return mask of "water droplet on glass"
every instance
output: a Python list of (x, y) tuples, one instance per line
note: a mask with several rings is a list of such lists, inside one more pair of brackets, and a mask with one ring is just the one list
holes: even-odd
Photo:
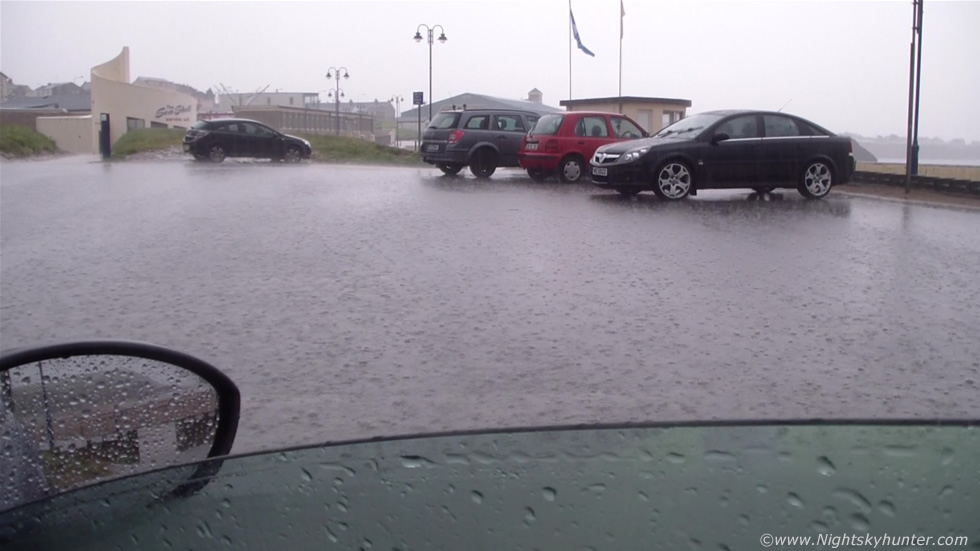
[(430, 466), (435, 464), (432, 461), (426, 458), (421, 456), (410, 455), (408, 456), (401, 456), (402, 463), (405, 468), (420, 468), (424, 466)]
[(197, 532), (200, 537), (211, 538), (213, 537), (210, 527), (206, 521), (199, 520), (197, 527)]
[(954, 457), (954, 451), (950, 448), (946, 448), (942, 450), (941, 461), (941, 465), (949, 465), (953, 461)]
[(735, 456), (727, 452), (714, 450), (711, 450), (704, 453), (704, 459), (710, 461), (731, 461), (735, 460)]
[(872, 508), (871, 503), (866, 498), (856, 491), (848, 489), (840, 489), (834, 492), (835, 496), (845, 499), (853, 504), (863, 514), (867, 514), (871, 512)]
[(820, 474), (825, 476), (829, 476), (834, 475), (836, 471), (835, 467), (831, 461), (827, 457), (823, 456), (817, 460), (818, 465), (817, 469)]
[(641, 491), (639, 491), (637, 495), (639, 500), (644, 501), (649, 501), (649, 498), (647, 494)]
[(536, 521), (536, 516), (535, 511), (530, 507), (525, 508), (525, 513), (524, 518), (525, 524), (529, 524)]
[(232, 541), (230, 537), (224, 534), (221, 538), (221, 542), (226, 545), (232, 545)]
[(314, 479), (312, 475), (306, 468), (301, 468), (302, 473), (301, 477), (304, 482), (310, 482)]
[(225, 508), (230, 508), (231, 504), (230, 499), (226, 498), (224, 498), (221, 502), (221, 506)]
[(953, 488), (950, 486), (946, 486), (938, 493), (938, 498), (943, 498), (947, 497), (953, 493)]
[(480, 492), (475, 490), (471, 492), (471, 497), (475, 504), (482, 504), (484, 495)]
[(824, 522), (818, 521), (814, 521), (811, 525), (812, 529), (819, 533), (824, 533), (829, 531), (829, 527)]
[(801, 509), (804, 508), (804, 503), (802, 499), (795, 493), (788, 493), (787, 500), (790, 505)]
[(764, 494), (768, 493), (768, 488), (765, 484), (761, 484), (756, 486), (756, 489), (759, 493)]
[(374, 544), (370, 540), (365, 538), (362, 543), (362, 547), (366, 549), (370, 549), (373, 545)]
[(557, 493), (555, 489), (551, 487), (545, 487), (542, 491), (542, 495), (544, 500), (550, 502), (554, 502), (556, 498)]
[(685, 456), (681, 454), (672, 452), (672, 453), (667, 454), (666, 459), (670, 462), (676, 464), (681, 464), (685, 462)]
[(879, 501), (878, 507), (880, 512), (886, 516), (893, 517), (895, 516), (895, 507), (893, 503), (887, 500)]
[(592, 484), (585, 489), (596, 494), (600, 494), (604, 493), (606, 489), (606, 485), (601, 483)]
[(868, 531), (870, 528), (870, 523), (867, 517), (861, 514), (858, 513), (851, 515), (850, 520), (852, 528), (857, 531)]

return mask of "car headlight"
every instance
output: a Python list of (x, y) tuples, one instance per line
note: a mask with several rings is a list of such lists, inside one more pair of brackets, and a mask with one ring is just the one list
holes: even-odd
[(642, 148), (640, 149), (632, 150), (623, 155), (620, 159), (620, 162), (626, 163), (636, 161), (648, 152), (649, 148)]

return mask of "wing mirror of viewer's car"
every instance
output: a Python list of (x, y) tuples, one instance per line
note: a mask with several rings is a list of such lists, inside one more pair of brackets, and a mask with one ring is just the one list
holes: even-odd
[(85, 341), (14, 350), (0, 354), (0, 437), (7, 453), (0, 453), (0, 472), (9, 474), (0, 479), (0, 512), (37, 501), (70, 496), (72, 491), (110, 480), (189, 463), (199, 462), (162, 478), (156, 496), (186, 496), (204, 487), (220, 468), (221, 460), (203, 461), (209, 458), (226, 456), (230, 452), (237, 430), (240, 408), (240, 393), (234, 382), (215, 367), (187, 354), (149, 344), (125, 341)]
[(717, 133), (712, 136), (711, 140), (711, 144), (717, 144), (723, 141), (729, 140), (730, 136), (725, 133)]

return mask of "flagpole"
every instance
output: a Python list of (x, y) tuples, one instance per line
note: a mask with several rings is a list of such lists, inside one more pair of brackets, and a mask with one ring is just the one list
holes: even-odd
[(568, 71), (569, 77), (569, 94), (568, 99), (571, 100), (572, 98), (572, 47), (571, 43), (572, 37), (571, 9), (571, 0), (568, 1), (569, 8), (569, 19), (568, 23), (569, 37), (568, 41), (569, 51), (569, 67)]
[(624, 10), (623, 5), (621, 0), (621, 32), (619, 48), (619, 113), (622, 114), (623, 112), (622, 89), (622, 53), (623, 29), (623, 22)]

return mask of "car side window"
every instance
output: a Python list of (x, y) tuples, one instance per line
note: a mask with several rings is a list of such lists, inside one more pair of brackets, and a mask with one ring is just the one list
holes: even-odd
[(788, 117), (772, 115), (763, 115), (766, 137), (785, 137), (800, 136), (801, 132), (796, 123)]
[(271, 131), (268, 129), (259, 125), (248, 123), (244, 123), (240, 125), (243, 131), (250, 136), (261, 137), (269, 137), (273, 135)]
[(582, 117), (576, 126), (575, 131), (575, 136), (592, 137), (608, 137), (609, 135), (605, 117)]
[(237, 133), (241, 131), (240, 126), (240, 125), (236, 123), (231, 123), (233, 124), (228, 124), (224, 126), (224, 127), (220, 129), (226, 132)]
[(520, 115), (496, 115), (494, 118), (495, 122), (495, 126), (498, 131), (511, 132), (525, 132), (523, 121), (521, 119)]
[(717, 127), (714, 133), (719, 134), (723, 133), (728, 135), (732, 139), (755, 138), (760, 136), (756, 115), (746, 115), (733, 118)]
[(465, 125), (464, 129), (469, 129), (476, 130), (480, 129), (485, 130), (489, 129), (489, 115), (481, 115), (479, 116), (474, 116), (469, 119)]
[(536, 124), (536, 123), (539, 119), (539, 117), (534, 115), (528, 115), (527, 118), (528, 126), (528, 130), (532, 129)]
[(643, 136), (643, 131), (629, 120), (622, 117), (611, 117), (614, 134), (617, 138), (639, 138)]

